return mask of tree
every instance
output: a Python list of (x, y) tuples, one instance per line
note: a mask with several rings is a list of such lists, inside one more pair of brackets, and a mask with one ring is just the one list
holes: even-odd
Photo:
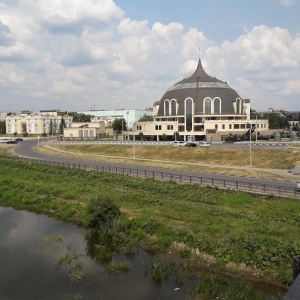
[(5, 121), (0, 121), (0, 134), (5, 134), (6, 132), (6, 126)]
[(139, 132), (138, 137), (139, 140), (143, 140), (144, 135), (143, 132)]
[(161, 136), (161, 138), (164, 142), (165, 140), (166, 142), (167, 136), (164, 132)]
[(91, 122), (92, 117), (94, 117), (93, 115), (81, 113), (73, 112), (69, 112), (68, 115), (73, 116), (73, 120), (71, 121), (76, 122)]
[(258, 117), (258, 119), (268, 119), (269, 123), (269, 128), (272, 129), (282, 129), (289, 128), (289, 126), (288, 119), (283, 115), (276, 113), (266, 113)]
[(53, 135), (55, 133), (54, 126), (52, 118), (50, 121), (49, 128), (49, 135)]
[(149, 116), (145, 114), (144, 115), (144, 116), (140, 118), (138, 122), (148, 122), (153, 121), (153, 116)]
[(123, 131), (127, 131), (127, 124), (124, 118), (118, 118), (113, 121), (112, 126), (114, 131), (119, 134), (122, 133), (122, 129)]
[(66, 124), (64, 119), (62, 116), (61, 121), (59, 125), (59, 131), (61, 135), (62, 133), (62, 136), (64, 132), (64, 128), (66, 128)]

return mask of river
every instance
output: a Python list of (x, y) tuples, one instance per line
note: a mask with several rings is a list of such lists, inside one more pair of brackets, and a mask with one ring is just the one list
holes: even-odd
[(115, 262), (126, 262), (130, 265), (127, 272), (110, 273), (105, 265), (91, 258), (87, 253), (86, 230), (73, 225), (61, 222), (42, 215), (8, 208), (0, 207), (0, 300), (73, 299), (103, 299), (107, 300), (126, 299), (134, 300), (139, 299), (147, 300), (164, 299), (187, 299), (190, 294), (188, 284), (178, 286), (172, 278), (159, 284), (152, 277), (150, 270), (153, 258), (146, 251), (139, 249), (136, 255), (132, 258), (124, 256), (118, 256), (114, 258)]

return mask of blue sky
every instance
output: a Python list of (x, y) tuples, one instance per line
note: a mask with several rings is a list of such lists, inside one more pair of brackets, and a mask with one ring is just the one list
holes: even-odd
[(298, 21), (300, 10), (300, 1), (294, 1), (258, 0), (231, 0), (227, 1), (223, 0), (187, 0), (183, 1), (173, 0), (151, 0), (146, 1), (136, 0), (116, 0), (115, 3), (124, 9), (126, 17), (138, 20), (147, 19), (150, 24), (159, 21), (166, 24), (170, 22), (176, 22), (184, 24), (185, 27), (194, 27), (204, 32), (207, 37), (221, 44), (226, 39), (233, 40), (253, 27), (262, 24), (272, 27), (279, 26), (283, 28), (289, 28), (291, 33), (295, 34), (300, 32), (300, 22)]
[(252, 108), (263, 112), (270, 108), (292, 110), (300, 110), (300, 24), (299, 20), (300, 0), (233, 0), (229, 1), (215, 0), (187, 0), (183, 1), (171, 0), (20, 0), (0, 0), (0, 111), (55, 109), (74, 111), (81, 111), (91, 109), (142, 109), (152, 106), (155, 101), (159, 100), (169, 86), (194, 72), (199, 56), (199, 46), (202, 63), (207, 73), (227, 82), (243, 98), (250, 99)]

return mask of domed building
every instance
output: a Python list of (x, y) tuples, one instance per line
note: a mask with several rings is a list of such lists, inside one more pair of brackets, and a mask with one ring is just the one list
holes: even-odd
[(199, 59), (198, 65), (195, 71), (191, 76), (176, 83), (167, 90), (159, 101), (154, 103), (154, 122), (139, 122), (135, 124), (135, 135), (142, 131), (144, 136), (156, 136), (157, 141), (163, 135), (168, 137), (170, 140), (176, 135), (183, 136), (183, 140), (198, 140), (221, 141), (223, 135), (233, 134), (240, 135), (244, 134), (250, 125), (255, 127), (260, 131), (268, 130), (268, 120), (250, 120), (250, 99), (244, 99), (233, 89), (225, 82), (210, 76), (205, 72)]

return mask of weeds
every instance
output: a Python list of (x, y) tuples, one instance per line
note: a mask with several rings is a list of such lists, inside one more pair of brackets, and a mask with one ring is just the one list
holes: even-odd
[(81, 281), (84, 277), (85, 276), (82, 270), (82, 265), (79, 259), (81, 255), (77, 254), (74, 250), (72, 253), (66, 253), (59, 261), (59, 266), (65, 266), (70, 276), (70, 279), (73, 281)]
[(129, 263), (125, 262), (117, 263), (111, 262), (107, 265), (107, 269), (110, 274), (114, 274), (118, 272), (128, 272), (128, 271), (130, 267)]

